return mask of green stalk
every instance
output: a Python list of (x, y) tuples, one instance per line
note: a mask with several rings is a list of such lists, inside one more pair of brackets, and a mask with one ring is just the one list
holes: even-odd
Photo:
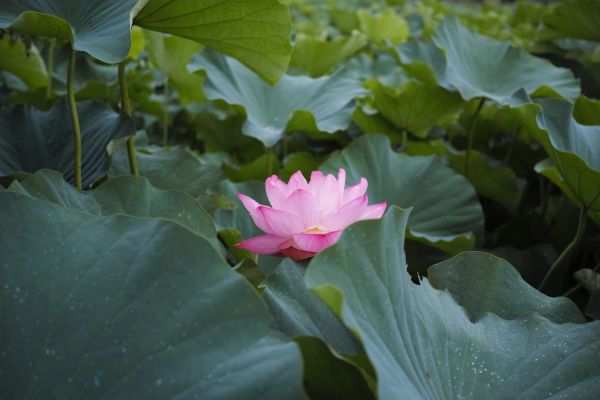
[(44, 101), (44, 105), (47, 105), (48, 100), (52, 93), (53, 70), (54, 64), (54, 56), (56, 44), (56, 39), (51, 39), (50, 44), (48, 51), (47, 68), (48, 80), (46, 89), (46, 93)]
[(545, 275), (542, 281), (538, 287), (538, 290), (540, 290), (544, 287), (547, 282), (549, 278), (556, 269), (559, 266), (569, 257), (574, 250), (576, 250), (583, 238), (586, 226), (587, 218), (587, 208), (583, 206), (580, 210), (577, 229), (575, 236), (560, 255), (555, 261)]
[[(121, 96), (121, 106), (123, 110), (128, 116), (132, 115), (131, 103), (130, 102), (128, 90), (125, 67), (127, 61), (125, 60), (119, 63), (118, 69), (119, 81)], [(128, 155), (130, 167), (131, 174), (137, 176), (139, 175), (139, 170), (137, 165), (137, 161), (135, 152), (135, 148), (134, 137), (130, 136), (127, 141)]]
[(74, 134), (74, 154), (75, 183), (78, 190), (82, 191), (82, 171), (81, 167), (82, 161), (81, 134), (76, 102), (73, 87), (74, 81), (75, 51), (71, 45), (69, 45), (70, 56), (69, 59), (67, 79), (67, 95), (71, 116)]
[(267, 151), (267, 176), (271, 176), (273, 173), (273, 161), (274, 155), (271, 147)]
[(162, 142), (163, 146), (168, 146), (169, 124), (169, 114), (168, 110), (169, 102), (169, 81), (168, 77), (165, 77), (164, 86), (164, 102), (163, 125), (163, 129)]
[(481, 97), (477, 109), (472, 119), (468, 135), (468, 146), (465, 161), (465, 176), (468, 180), (470, 172), (470, 162), (473, 144), (474, 136), (474, 130), (476, 123), (477, 119), (484, 104), (485, 98)]

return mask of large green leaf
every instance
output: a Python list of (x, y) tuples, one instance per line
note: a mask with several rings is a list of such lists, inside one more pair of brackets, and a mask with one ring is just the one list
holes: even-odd
[[(157, 188), (165, 190), (179, 190), (189, 193), (194, 197), (200, 199), (203, 205), (207, 206), (207, 191), (222, 180), (222, 173), (219, 168), (204, 162), (186, 148), (178, 147), (157, 148), (153, 147), (144, 148), (139, 146), (136, 156), (138, 164), (140, 175), (144, 176)], [(111, 156), (109, 175), (115, 176), (130, 175), (129, 162), (126, 146), (121, 143)]]
[(600, 6), (597, 0), (569, 0), (557, 5), (544, 19), (545, 25), (555, 31), (558, 37), (565, 37), (582, 39), (600, 42)]
[(131, 43), (131, 19), (136, 10), (136, 4), (142, 5), (145, 0), (89, 0), (85, 1), (75, 0), (3, 0), (0, 6), (0, 28), (8, 28), (32, 34), (51, 37), (72, 43), (75, 50), (86, 52), (103, 62), (116, 63), (126, 58), (129, 52)]
[(379, 82), (374, 82), (369, 85), (374, 95), (373, 105), (383, 116), (394, 124), (398, 129), (408, 131), (423, 138), (433, 126), (451, 123), (456, 121), (463, 106), (464, 102), (458, 94), (437, 86), (428, 86), (413, 79), (403, 84), (396, 90), (382, 86)]
[(40, 87), (47, 85), (48, 78), (45, 64), (39, 53), (38, 49), (33, 45), (28, 48), (22, 40), (12, 41), (9, 35), (4, 35), (0, 40), (0, 70), (4, 70), (9, 72), (20, 78), (31, 90)]
[(196, 56), (190, 66), (192, 70), (205, 70), (207, 74), (204, 88), (205, 94), (209, 99), (221, 99), (230, 104), (237, 104), (245, 107), (247, 119), (242, 129), (246, 135), (259, 139), (267, 146), (273, 146), (284, 134), (288, 125), (293, 125), (296, 130), (321, 131), (330, 133), (347, 128), (351, 120), (351, 115), (354, 109), (354, 98), (366, 92), (358, 81), (342, 71), (330, 76), (314, 79), (303, 76), (285, 76), (274, 86), (269, 85), (251, 71), (235, 60), (212, 51), (205, 51)]
[[(470, 156), (469, 180), (479, 195), (500, 203), (510, 210), (516, 210), (520, 202), (522, 182), (511, 168), (499, 161), (495, 160), (476, 150), (472, 150)], [(406, 149), (406, 153), (412, 155), (438, 155), (444, 157), (455, 171), (465, 175), (466, 159), (466, 151), (458, 151), (446, 142), (441, 140), (432, 140), (428, 142), (409, 142)]]
[[(422, 68), (428, 65), (439, 83), (448, 89), (457, 90), (466, 101), (478, 97), (491, 99), (500, 103), (507, 103), (512, 96), (522, 88), (531, 95), (547, 86), (562, 96), (574, 100), (580, 93), (579, 83), (568, 69), (553, 66), (549, 61), (535, 57), (523, 50), (511, 47), (508, 43), (495, 40), (471, 31), (462, 26), (455, 17), (444, 20), (439, 26), (432, 42), (438, 48), (437, 52), (430, 43), (417, 46), (411, 45), (404, 50), (400, 49), (401, 57), (406, 64), (413, 65), (413, 74), (427, 75)], [(445, 53), (445, 58), (439, 55)]]
[(286, 258), (266, 281), (266, 289), (262, 295), (274, 318), (276, 327), (288, 336), (293, 338), (297, 337), (308, 336), (319, 338), (338, 353), (347, 354), (354, 354), (360, 351), (360, 345), (334, 313), (313, 293), (307, 289), (304, 280), (305, 266), (296, 263)]
[(73, 186), (64, 181), (62, 177), (58, 172), (49, 170), (41, 170), (21, 182), (15, 181), (10, 185), (10, 190), (35, 198), (52, 202), (60, 205), (65, 208), (100, 216), (123, 214), (140, 217), (164, 218), (178, 223), (186, 227), (195, 233), (204, 237), (220, 251), (222, 247), (216, 237), (216, 231), (211, 217), (201, 205), (189, 195), (180, 191), (165, 191), (154, 188), (146, 178), (134, 176), (126, 176), (109, 179), (96, 189), (92, 191), (80, 192)]
[(209, 399), (260, 398), (302, 398), (300, 354), (296, 346), (270, 332), (268, 312), (252, 287), (233, 271), (207, 240), (170, 221), (120, 215), (101, 217), (66, 209), (52, 203), (5, 191), (0, 194), (0, 211), (7, 228), (0, 230), (0, 251), (3, 256), (0, 274), (4, 287), (2, 294), (2, 340), (0, 344), (0, 395), (4, 398), (61, 398), (65, 399), (134, 398), (152, 399), (201, 397)]
[(135, 24), (147, 29), (168, 33), (194, 40), (237, 59), (271, 83), (276, 82), (287, 70), (292, 50), (290, 42), (291, 22), (288, 8), (278, 0), (203, 0), (199, 1), (177, 0), (148, 0), (147, 4), (135, 18)]
[(447, 289), (452, 295), (455, 301), (463, 307), (472, 321), (476, 321), (486, 313), (491, 312), (504, 319), (516, 319), (535, 312), (556, 323), (564, 323), (568, 322), (583, 323), (585, 319), (575, 304), (565, 297), (559, 298), (548, 297), (527, 284), (521, 277), (516, 269), (506, 261), (490, 254), (479, 252), (466, 252), (428, 268), (428, 279), (432, 286), (440, 290)]
[[(60, 171), (69, 182), (74, 182), (74, 145), (70, 113), (67, 101), (63, 99), (55, 104), (49, 111), (40, 111), (30, 106), (14, 106), (0, 109), (0, 175), (9, 175), (16, 171), (34, 172), (39, 169), (46, 168)], [(82, 176), (83, 186), (87, 187), (107, 172), (107, 161), (106, 146), (113, 139), (128, 135), (135, 130), (132, 120), (124, 114), (118, 114), (105, 104), (94, 101), (79, 102), (77, 107), (81, 124), (82, 146)]]
[(466, 179), (448, 167), (437, 157), (415, 157), (392, 152), (388, 138), (380, 135), (368, 135), (357, 139), (339, 154), (334, 156), (321, 165), (321, 169), (326, 172), (333, 172), (343, 167), (346, 171), (348, 183), (357, 182), (364, 176), (369, 182), (367, 193), (370, 203), (386, 201), (390, 204), (405, 207), (414, 207), (409, 226), (411, 237), (425, 241), (452, 253), (472, 247), (475, 241), (475, 232), (481, 228), (483, 223), (483, 214), (474, 189)]
[[(305, 279), (308, 285), (339, 311), (345, 323), (359, 334), (378, 376), (378, 394), (380, 399), (507, 399), (512, 398), (545, 399), (555, 397), (574, 399), (594, 398), (600, 388), (600, 360), (597, 355), (600, 344), (600, 323), (576, 324), (556, 324), (536, 313), (514, 320), (505, 320), (493, 314), (486, 314), (475, 322), (470, 321), (463, 308), (446, 292), (435, 290), (425, 278), (416, 286), (406, 271), (403, 243), (409, 213), (393, 207), (382, 220), (357, 223), (346, 230), (337, 244), (316, 256), (309, 266)], [(329, 301), (333, 296), (338, 302)]]
[(318, 38), (307, 36), (303, 34), (298, 34), (291, 60), (290, 66), (299, 68), (307, 72), (310, 76), (315, 77), (321, 76), (331, 72), (335, 67), (367, 45), (368, 41), (365, 35), (357, 31), (353, 31), (351, 36), (339, 36), (332, 40), (322, 40)]
[(543, 145), (552, 162), (544, 162), (537, 165), (535, 169), (552, 180), (577, 204), (586, 208), (591, 216), (598, 224), (600, 221), (600, 125), (583, 125), (576, 121), (573, 115), (573, 104), (565, 100), (559, 99), (541, 99), (536, 101), (537, 105), (525, 105), (512, 110), (521, 117), (525, 129)]

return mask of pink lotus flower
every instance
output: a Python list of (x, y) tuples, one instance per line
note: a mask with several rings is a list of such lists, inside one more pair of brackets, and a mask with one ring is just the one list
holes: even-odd
[(364, 220), (381, 218), (388, 204), (384, 202), (369, 206), (365, 193), (368, 185), (367, 181), (363, 176), (358, 184), (345, 189), (345, 170), (340, 168), (337, 179), (331, 174), (325, 176), (321, 171), (312, 171), (309, 184), (299, 170), (292, 176), (287, 184), (274, 175), (265, 181), (266, 191), (271, 207), (260, 204), (248, 196), (238, 193), (238, 197), (250, 214), (255, 224), (267, 234), (248, 239), (235, 246), (258, 254), (285, 255), (297, 260), (306, 259), (334, 244), (340, 237), (343, 230), (354, 222)]

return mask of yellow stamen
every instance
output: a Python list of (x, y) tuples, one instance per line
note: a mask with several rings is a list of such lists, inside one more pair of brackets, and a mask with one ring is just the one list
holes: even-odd
[(319, 227), (314, 227), (309, 229), (304, 232), (306, 234), (323, 234), (328, 232), (324, 230)]

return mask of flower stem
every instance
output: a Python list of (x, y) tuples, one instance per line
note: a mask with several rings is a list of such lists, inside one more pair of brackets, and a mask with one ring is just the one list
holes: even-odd
[(47, 68), (48, 80), (46, 88), (46, 92), (44, 102), (45, 107), (52, 93), (53, 72), (54, 66), (54, 56), (56, 44), (56, 39), (51, 39), (48, 51), (47, 60)]
[[(127, 61), (125, 60), (119, 63), (118, 69), (119, 81), (121, 96), (121, 106), (123, 110), (128, 116), (132, 115), (131, 103), (129, 97), (125, 67)], [(132, 175), (139, 175), (135, 150), (134, 136), (133, 135), (128, 138), (127, 142), (128, 154), (130, 169)]]
[(575, 236), (571, 242), (567, 246), (560, 255), (555, 261), (545, 275), (542, 281), (538, 287), (538, 290), (540, 290), (544, 287), (551, 275), (556, 269), (557, 267), (561, 265), (568, 256), (570, 256), (573, 251), (576, 250), (583, 238), (586, 226), (587, 218), (587, 208), (583, 206), (580, 210), (577, 229)]
[(273, 173), (273, 161), (274, 155), (271, 147), (267, 151), (267, 176), (271, 176)]
[(466, 156), (465, 161), (465, 176), (468, 180), (470, 172), (470, 162), (473, 145), (474, 135), (474, 131), (477, 119), (484, 104), (486, 98), (481, 97), (476, 110), (475, 114), (474, 114), (469, 128), (468, 139), (468, 144)]
[(67, 92), (68, 102), (70, 110), (74, 134), (74, 159), (75, 179), (75, 183), (78, 190), (82, 191), (82, 169), (81, 171), (82, 164), (81, 134), (76, 102), (73, 88), (74, 80), (75, 56), (75, 51), (70, 43), (69, 48), (70, 54), (68, 67), (67, 82)]
[(165, 77), (164, 86), (164, 102), (163, 123), (163, 127), (162, 142), (163, 146), (168, 146), (169, 126), (169, 114), (168, 110), (169, 102), (169, 96), (170, 92), (169, 87), (169, 81), (168, 77)]

